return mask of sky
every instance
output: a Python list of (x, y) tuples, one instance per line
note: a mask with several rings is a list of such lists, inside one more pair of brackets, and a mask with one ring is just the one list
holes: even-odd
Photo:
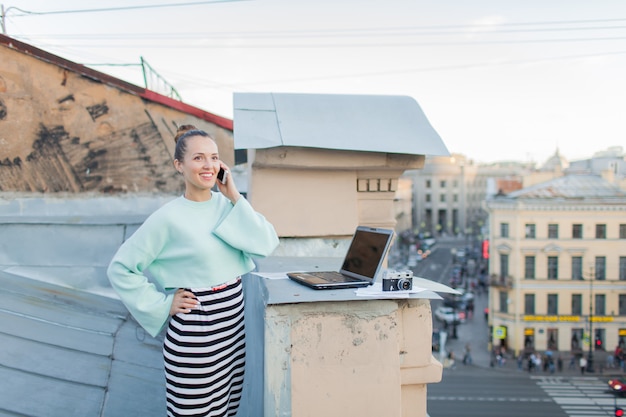
[[(336, 94), (403, 95), (415, 98), (451, 153), (460, 153), (479, 163), (514, 160), (542, 164), (557, 151), (571, 161), (585, 158), (614, 146), (626, 147), (626, 0), (611, 0), (222, 0), (205, 1), (145, 0), (0, 0), (4, 13), (4, 33), (52, 53), (141, 86), (146, 86), (140, 63), (142, 59), (180, 94), (183, 101), (215, 114), (233, 118), (233, 92), (286, 92)], [(165, 94), (156, 77), (148, 77), (148, 87)]]

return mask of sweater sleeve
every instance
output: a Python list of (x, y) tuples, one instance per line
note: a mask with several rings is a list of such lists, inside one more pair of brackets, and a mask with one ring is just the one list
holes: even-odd
[(153, 337), (159, 334), (169, 319), (169, 314), (174, 294), (165, 294), (158, 290), (156, 286), (148, 280), (144, 273), (157, 256), (160, 239), (152, 234), (142, 226), (125, 242), (120, 247), (108, 267), (107, 274), (112, 286), (137, 322)]
[(240, 198), (229, 213), (214, 230), (214, 234), (233, 247), (238, 249), (250, 256), (263, 257), (269, 256), (276, 248), (279, 244), (279, 240), (274, 228), (262, 215), (256, 212), (245, 198)]

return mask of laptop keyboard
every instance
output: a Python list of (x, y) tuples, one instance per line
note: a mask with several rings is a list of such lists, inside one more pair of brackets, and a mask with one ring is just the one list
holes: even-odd
[(329, 271), (330, 272), (314, 272), (309, 274), (322, 279), (331, 282), (337, 282), (356, 281), (360, 281), (360, 280), (341, 274), (337, 272), (333, 272)]

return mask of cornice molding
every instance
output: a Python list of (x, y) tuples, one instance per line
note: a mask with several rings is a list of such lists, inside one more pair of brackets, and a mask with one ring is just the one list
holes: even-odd
[(498, 253), (505, 253), (507, 254), (511, 252), (512, 251), (512, 247), (507, 244), (503, 243), (500, 244), (496, 246), (496, 251), (497, 249)]
[(542, 251), (545, 253), (561, 253), (563, 250), (561, 246), (552, 243), (545, 246)]

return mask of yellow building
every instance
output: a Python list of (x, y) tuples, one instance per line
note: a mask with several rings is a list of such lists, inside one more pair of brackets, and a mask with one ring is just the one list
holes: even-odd
[(589, 351), (589, 334), (593, 334), (595, 349), (612, 351), (626, 340), (626, 193), (613, 183), (595, 175), (567, 175), (488, 200), (485, 205), (489, 213), (490, 245), (490, 262), (489, 323), (492, 328), (492, 346), (503, 346), (516, 354), (547, 350), (566, 351), (577, 353)]

